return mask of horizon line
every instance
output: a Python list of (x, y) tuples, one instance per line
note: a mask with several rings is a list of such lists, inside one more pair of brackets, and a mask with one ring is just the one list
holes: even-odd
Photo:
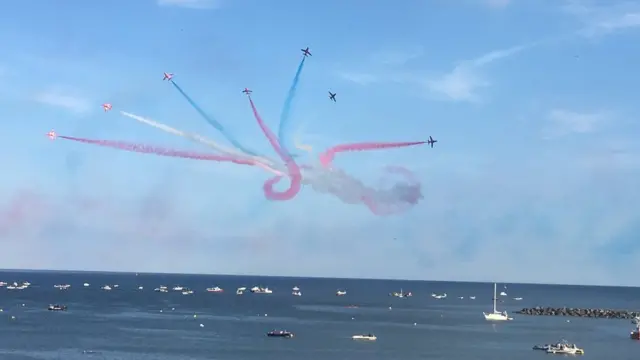
[(629, 288), (637, 288), (640, 286), (628, 285), (579, 284), (546, 283), (538, 282), (515, 282), (485, 281), (451, 280), (387, 278), (380, 278), (336, 277), (300, 275), (296, 276), (288, 275), (264, 275), (248, 273), (244, 274), (203, 273), (189, 272), (178, 273), (174, 272), (142, 272), (119, 270), (90, 270), (68, 269), (8, 269), (0, 268), (0, 273), (15, 272), (40, 273), (75, 273), (102, 274), (165, 275), (190, 276), (213, 276), (238, 277), (286, 278), (297, 279), (305, 278), (310, 279), (344, 280), (375, 281), (431, 282), (442, 283), (446, 282), (453, 283), (480, 284), (491, 284), (495, 283), (499, 284), (516, 285), (553, 286), (588, 287)]

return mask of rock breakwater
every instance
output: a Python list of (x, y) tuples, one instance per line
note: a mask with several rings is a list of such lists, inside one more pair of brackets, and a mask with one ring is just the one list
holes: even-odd
[(524, 308), (516, 312), (517, 314), (539, 316), (558, 316), (579, 317), (598, 318), (621, 319), (631, 319), (640, 316), (640, 312), (627, 310), (602, 309), (594, 308), (572, 308), (564, 307), (560, 308), (546, 307), (535, 307), (533, 308)]

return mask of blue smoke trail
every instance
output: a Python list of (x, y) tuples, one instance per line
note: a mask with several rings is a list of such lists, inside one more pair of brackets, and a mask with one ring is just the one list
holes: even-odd
[(205, 113), (173, 80), (169, 80), (172, 84), (198, 113), (211, 125), (223, 134), (224, 137), (233, 145), (240, 150), (250, 155), (257, 156), (257, 154), (241, 145), (232, 135), (228, 134), (222, 125), (214, 119)]
[(302, 60), (299, 65), (292, 83), (287, 95), (281, 114), (278, 134), (278, 138), (280, 142), (282, 148), (287, 152), (289, 152), (286, 146), (285, 133), (287, 130), (288, 121), (291, 108), (292, 102), (295, 96), (297, 87), (300, 77), (302, 71), (305, 63), (306, 56), (303, 56)]

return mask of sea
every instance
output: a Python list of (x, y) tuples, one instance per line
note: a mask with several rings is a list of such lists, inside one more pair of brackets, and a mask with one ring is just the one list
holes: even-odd
[[(640, 309), (640, 289), (634, 288), (515, 284), (498, 284), (498, 292), (504, 291), (508, 295), (499, 297), (498, 309), (510, 312), (515, 320), (503, 323), (490, 323), (484, 320), (482, 312), (492, 310), (493, 284), (483, 283), (236, 276), (27, 271), (23, 272), (0, 272), (0, 282), (29, 281), (32, 285), (23, 290), (0, 289), (0, 360), (48, 359), (189, 360), (211, 359), (312, 360), (441, 359), (454, 360), (537, 359), (550, 355), (531, 349), (534, 344), (556, 343), (563, 338), (585, 350), (584, 358), (625, 360), (639, 358), (640, 342), (628, 339), (633, 326), (629, 320), (595, 319), (526, 316), (513, 313), (524, 307), (541, 306)], [(242, 286), (249, 288), (256, 286), (269, 287), (274, 293), (236, 295), (235, 289)], [(187, 287), (195, 292), (184, 296), (180, 291), (153, 292), (159, 285)], [(266, 337), (269, 330), (287, 330), (296, 334), (292, 339)], [(374, 333), (378, 341), (353, 341), (352, 335)], [(68, 311), (47, 311), (48, 304), (66, 304)], [(391, 297), (389, 293), (402, 291), (414, 294), (406, 298)], [(224, 293), (209, 293), (204, 289), (216, 286), (223, 288)], [(55, 284), (71, 284), (67, 291), (54, 288)], [(302, 296), (291, 296), (294, 286), (301, 288)], [(431, 293), (447, 294), (447, 298), (435, 299)], [(111, 291), (100, 290), (106, 284), (115, 286)], [(336, 296), (337, 289), (347, 291), (345, 296)]]

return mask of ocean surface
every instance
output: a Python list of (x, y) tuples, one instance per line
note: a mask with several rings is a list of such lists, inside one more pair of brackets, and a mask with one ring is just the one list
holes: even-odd
[[(626, 360), (639, 358), (640, 342), (631, 341), (628, 335), (633, 326), (628, 320), (514, 316), (513, 322), (493, 324), (485, 321), (481, 311), (491, 311), (493, 284), (434, 282), (192, 275), (87, 273), (59, 272), (0, 272), (0, 282), (28, 281), (33, 284), (25, 290), (0, 289), (0, 360), (47, 359), (134, 359), (138, 360), (255, 359), (267, 360), (374, 359), (410, 360), (415, 359), (515, 359), (524, 360), (552, 356), (531, 349), (534, 344), (555, 342), (565, 339), (585, 349), (585, 358)], [(508, 296), (500, 296), (499, 310), (515, 311), (523, 307), (542, 306), (592, 307), (640, 309), (640, 289), (630, 288), (534, 285), (499, 284), (498, 292), (505, 291)], [(235, 294), (235, 288), (252, 286), (269, 286), (274, 294)], [(195, 291), (193, 295), (183, 295), (179, 292), (159, 293), (152, 290), (161, 285), (171, 286), (182, 285)], [(293, 339), (269, 338), (264, 335), (272, 329), (283, 329), (296, 333)], [(351, 335), (373, 333), (379, 338), (374, 342), (353, 341)], [(401, 290), (413, 292), (413, 298), (392, 298), (388, 293)], [(54, 303), (68, 305), (67, 312), (48, 312), (47, 306)], [(205, 288), (215, 286), (223, 288), (225, 293), (206, 293)], [(292, 296), (291, 288), (299, 286), (304, 296)], [(433, 299), (431, 293), (447, 293), (447, 299)], [(99, 288), (106, 284), (120, 286), (109, 292)], [(55, 289), (54, 284), (71, 284), (68, 290)], [(347, 290), (346, 296), (335, 296), (337, 289)]]

